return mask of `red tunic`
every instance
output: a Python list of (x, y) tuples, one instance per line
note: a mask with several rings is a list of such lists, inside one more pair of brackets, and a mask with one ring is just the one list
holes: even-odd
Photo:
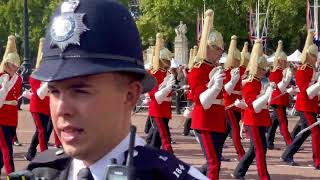
[(259, 113), (255, 113), (255, 112), (252, 105), (253, 101), (256, 100), (257, 96), (260, 94), (261, 88), (261, 82), (255, 79), (250, 82), (247, 82), (242, 89), (243, 97), (248, 107), (245, 109), (243, 118), (244, 124), (244, 125), (257, 126), (264, 126), (266, 127), (271, 126), (271, 121), (268, 109), (264, 109), (260, 112)]
[[(195, 106), (192, 115), (192, 123), (191, 128), (198, 130), (202, 130), (215, 132), (219, 132), (223, 133), (226, 132), (226, 125), (224, 107), (223, 105), (217, 105), (213, 104), (209, 109), (205, 110), (202, 105), (199, 99), (200, 94), (206, 90), (207, 90), (207, 86), (206, 86), (209, 81), (209, 74), (212, 69), (212, 67), (207, 64), (203, 64), (198, 68), (193, 68), (190, 73), (188, 77), (189, 79), (190, 87), (193, 93), (193, 99)], [(223, 97), (222, 90), (216, 99), (222, 99)]]
[[(192, 101), (193, 101), (193, 94), (191, 89), (189, 87), (189, 89), (186, 94), (187, 94), (187, 100)], [(188, 85), (190, 86), (190, 78), (187, 78)]]
[[(272, 95), (272, 101), (269, 103), (272, 105), (277, 105), (288, 106), (289, 104), (289, 95), (288, 93), (282, 94), (277, 85), (276, 88), (273, 92)], [(279, 69), (278, 69), (275, 71), (271, 72), (269, 78), (270, 82), (274, 82), (276, 85), (282, 80), (283, 76), (283, 70)]]
[[(166, 76), (167, 72), (165, 71), (166, 72), (159, 70), (154, 74), (151, 74), (156, 78), (157, 82), (157, 85), (148, 93), (150, 97), (149, 110), (149, 116), (157, 117), (162, 118), (166, 118), (170, 119), (172, 118), (171, 103), (172, 102), (164, 101), (160, 104), (158, 104), (155, 98), (155, 94), (158, 90), (159, 89), (159, 85), (161, 84)], [(170, 94), (166, 97), (171, 97), (171, 92)]]
[(31, 77), (30, 76), (29, 81), (31, 87), (32, 93), (33, 91), (30, 101), (30, 112), (35, 113), (41, 113), (50, 116), (49, 100), (49, 96), (45, 97), (46, 98), (42, 100), (38, 97), (37, 93), (37, 89), (38, 90), (41, 84), (41, 81), (34, 79)]
[[(10, 126), (17, 127), (18, 119), (18, 107), (14, 105), (8, 105), (4, 104), (0, 109), (0, 125)], [(18, 101), (18, 99), (21, 93), (22, 81), (22, 77), (21, 79), (20, 74), (14, 85), (8, 93), (5, 99), (5, 101), (10, 101), (14, 100)], [(0, 73), (0, 76), (4, 74), (5, 73)], [(9, 80), (12, 78), (11, 76)]]
[(316, 96), (312, 99), (310, 100), (306, 92), (307, 88), (310, 87), (310, 83), (312, 79), (314, 71), (312, 67), (303, 65), (305, 66), (303, 66), (297, 70), (296, 75), (296, 83), (300, 91), (297, 95), (296, 106), (295, 105), (296, 110), (301, 111), (308, 112), (312, 112), (317, 113), (318, 111), (318, 96)]
[[(233, 91), (238, 92), (241, 94), (236, 94), (232, 93), (229, 95), (225, 90), (223, 94), (225, 107), (227, 107), (232, 104), (238, 99), (241, 100), (242, 98), (241, 91), (241, 87), (242, 81), (240, 77), (236, 85), (235, 86)], [(231, 79), (231, 75), (230, 73), (232, 69), (230, 68), (229, 68), (224, 71), (225, 75), (224, 84), (228, 83)], [(239, 111), (241, 111), (240, 109), (236, 107), (232, 107), (231, 109)], [(240, 76), (240, 73), (239, 74)]]
[(242, 66), (239, 67), (240, 71), (240, 80), (242, 76), (243, 78), (244, 73), (245, 75), (246, 67)]

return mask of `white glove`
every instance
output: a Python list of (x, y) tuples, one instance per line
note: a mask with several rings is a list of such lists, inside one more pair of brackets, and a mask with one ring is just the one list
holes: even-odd
[(22, 96), (28, 99), (31, 99), (32, 93), (30, 90), (25, 90), (22, 94)]
[(37, 92), (38, 97), (42, 100), (48, 95), (49, 91), (48, 86), (48, 82), (41, 83), (41, 86), (38, 88), (36, 94)]
[(214, 81), (214, 83), (212, 87), (213, 88), (218, 89), (222, 89), (223, 83), (224, 77), (225, 79), (225, 74), (223, 73), (219, 74), (218, 74), (213, 77)]
[(296, 95), (299, 91), (299, 89), (293, 86), (289, 88), (285, 91), (289, 94), (292, 95)]
[(208, 89), (209, 88), (214, 84), (214, 80), (216, 80), (213, 78), (219, 74), (222, 74), (223, 72), (223, 68), (220, 66), (217, 67), (213, 68), (209, 74), (209, 79), (210, 79), (208, 84), (207, 85)]
[(254, 100), (252, 104), (253, 106), (254, 111), (257, 113), (261, 112), (261, 111), (267, 104), (267, 103), (271, 101), (271, 96), (274, 89), (275, 85), (274, 83), (270, 83), (270, 84), (267, 88), (264, 94), (256, 99), (257, 100)]
[(9, 75), (8, 74), (4, 74), (2, 77), (1, 89), (6, 92), (9, 90)]
[(166, 87), (167, 81), (169, 80), (170, 76), (173, 76), (173, 74), (167, 74), (163, 81), (162, 82), (159, 86), (159, 90), (164, 89), (162, 88)]
[(224, 88), (229, 95), (231, 95), (231, 94), (240, 78), (239, 69), (240, 68), (235, 68), (233, 69), (232, 69), (230, 73), (231, 75), (231, 80), (224, 85)]
[(241, 100), (237, 99), (234, 103), (235, 107), (237, 107), (241, 109), (243, 109), (247, 108), (247, 105), (244, 100)]
[(230, 73), (231, 75), (231, 80), (233, 83), (237, 83), (240, 78), (240, 73), (239, 68), (236, 68), (232, 69)]
[(290, 82), (292, 78), (292, 72), (290, 68), (286, 68), (288, 69), (284, 70), (284, 74), (283, 78), (277, 85), (280, 91), (283, 93), (286, 89)]
[(145, 98), (142, 102), (143, 105), (149, 105), (150, 101), (150, 97), (145, 97)]

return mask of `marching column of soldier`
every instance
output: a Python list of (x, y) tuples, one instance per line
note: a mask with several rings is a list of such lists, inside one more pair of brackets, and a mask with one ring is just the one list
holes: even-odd
[[(311, 134), (314, 166), (316, 170), (320, 170), (320, 126), (315, 126), (298, 136), (291, 136), (288, 129), (287, 107), (289, 103), (289, 96), (296, 96), (295, 108), (298, 112), (300, 117), (300, 130), (307, 128), (317, 122), (318, 104), (318, 97), (320, 90), (320, 79), (317, 75), (315, 69), (319, 49), (313, 43), (314, 31), (309, 31), (301, 59), (301, 65), (296, 70), (289, 67), (287, 60), (287, 56), (283, 51), (283, 42), (279, 41), (269, 79), (268, 85), (264, 88), (261, 81), (265, 76), (269, 67), (263, 51), (261, 39), (256, 39), (250, 55), (247, 42), (240, 53), (237, 47), (237, 36), (233, 35), (230, 42), (227, 59), (223, 67), (218, 64), (224, 50), (223, 35), (214, 28), (214, 14), (212, 10), (206, 10), (204, 24), (199, 45), (190, 50), (189, 63), (184, 72), (187, 84), (182, 87), (188, 99), (188, 106), (183, 114), (186, 119), (183, 135), (188, 135), (191, 128), (207, 162), (201, 168), (201, 172), (207, 175), (208, 179), (219, 179), (223, 148), (227, 137), (230, 132), (239, 163), (231, 175), (234, 179), (244, 179), (249, 167), (256, 158), (257, 173), (260, 179), (270, 179), (267, 166), (267, 149), (274, 149), (274, 139), (276, 130), (278, 126), (286, 144), (286, 148), (281, 157), (282, 161), (293, 166), (297, 164), (292, 157)], [(62, 148), (58, 133), (53, 128), (49, 103), (49, 83), (65, 79), (55, 79), (41, 71), (41, 66), (44, 52), (46, 53), (47, 69), (48, 63), (58, 52), (47, 45), (43, 47), (46, 42), (44, 38), (40, 40), (36, 67), (35, 72), (39, 70), (43, 75), (32, 75), (29, 80), (31, 89), (21, 93), (22, 79), (17, 73), (20, 63), (15, 43), (15, 36), (9, 36), (6, 49), (0, 67), (0, 168), (5, 167), (6, 174), (14, 173), (13, 148), (12, 144), (18, 121), (18, 101), (22, 96), (30, 99), (30, 112), (36, 126), (36, 130), (25, 158), (32, 162), (28, 169), (39, 175), (37, 167), (32, 163), (39, 163), (36, 157), (38, 144), (41, 152), (47, 152), (50, 133), (54, 132), (56, 148)], [(142, 102), (149, 105), (148, 120), (151, 126), (145, 130), (148, 134), (146, 147), (147, 153), (151, 153), (150, 147), (161, 148), (166, 151), (156, 151), (157, 153), (170, 157), (172, 161), (189, 168), (181, 177), (175, 173), (171, 176), (159, 171), (162, 176), (171, 179), (206, 179), (200, 172), (174, 158), (174, 150), (171, 145), (172, 139), (169, 126), (169, 122), (172, 117), (172, 96), (176, 82), (176, 77), (170, 72), (171, 62), (173, 55), (166, 47), (162, 34), (158, 33), (156, 37), (156, 43), (153, 49), (152, 62), (147, 72), (144, 68), (137, 70), (128, 65), (128, 72), (145, 73), (155, 80), (153, 86), (148, 86), (148, 92), (144, 91), (147, 98)], [(88, 58), (110, 59), (107, 48), (98, 53), (87, 55)], [(242, 128), (246, 132), (251, 143), (246, 152), (241, 142)], [(66, 79), (113, 71), (109, 69), (77, 75), (66, 75)], [(64, 49), (70, 44), (78, 44), (67, 41), (63, 43), (56, 41), (56, 45), (63, 53), (72, 49)], [(71, 53), (89, 53), (91, 42), (82, 42), (89, 45), (79, 47), (79, 50)], [(61, 9), (75, 14), (77, 7), (70, 6), (71, 9), (65, 9)], [(88, 13), (92, 12), (83, 6), (80, 10)], [(118, 56), (110, 58), (118, 58), (119, 62), (126, 58)], [(87, 29), (79, 34), (88, 32), (99, 33)], [(297, 87), (291, 82), (295, 76)], [(62, 140), (62, 147), (70, 145)], [(143, 172), (139, 172), (139, 178), (144, 177)], [(127, 73), (127, 69), (115, 71)], [(152, 171), (150, 177), (157, 177)], [(117, 65), (107, 65), (117, 69)], [(67, 0), (64, 8), (70, 5)], [(274, 110), (269, 115), (269, 109)], [(91, 37), (97, 38), (98, 34)], [(52, 34), (48, 38), (54, 38)], [(102, 2), (93, 2), (98, 4)]]

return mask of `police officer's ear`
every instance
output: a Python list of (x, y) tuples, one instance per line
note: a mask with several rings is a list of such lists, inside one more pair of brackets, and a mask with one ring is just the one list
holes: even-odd
[(142, 92), (142, 86), (140, 82), (138, 81), (134, 81), (129, 84), (128, 85), (126, 97), (126, 101), (125, 102), (129, 104), (133, 108), (139, 99)]

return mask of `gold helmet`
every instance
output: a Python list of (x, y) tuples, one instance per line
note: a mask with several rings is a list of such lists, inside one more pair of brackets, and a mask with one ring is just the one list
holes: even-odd
[(253, 47), (252, 52), (249, 63), (248, 68), (247, 68), (251, 77), (255, 77), (258, 73), (258, 69), (264, 69), (268, 66), (267, 61), (264, 55), (263, 54), (263, 48), (261, 39), (256, 39)]
[(240, 66), (242, 66), (247, 67), (250, 59), (250, 54), (248, 48), (249, 43), (247, 42), (245, 42), (243, 48), (241, 52), (241, 59)]
[(190, 52), (188, 66), (189, 70), (191, 70), (192, 69), (194, 64), (194, 60), (198, 50), (198, 47), (195, 45), (194, 47), (190, 49)]
[(164, 46), (164, 41), (161, 33), (157, 33), (156, 38), (156, 42), (154, 51), (154, 55), (152, 59), (151, 67), (151, 71), (152, 73), (156, 73), (160, 68), (164, 68), (162, 67), (160, 67), (160, 61), (165, 64), (167, 63), (164, 61), (171, 61), (171, 60), (173, 56), (172, 52), (171, 52), (166, 48)]
[(276, 51), (274, 60), (273, 65), (273, 71), (277, 70), (278, 69), (282, 69), (285, 67), (281, 67), (282, 65), (282, 61), (287, 61), (287, 56), (283, 51), (283, 43), (280, 39), (278, 42), (278, 46)]
[[(241, 53), (240, 52), (237, 48), (237, 36), (233, 35), (231, 38), (230, 46), (229, 47), (227, 59), (224, 66), (225, 66), (225, 69), (231, 68), (235, 68), (239, 66), (241, 57)], [(238, 63), (235, 62), (238, 61)]]
[(213, 29), (213, 18), (214, 14), (213, 10), (210, 9), (205, 12), (205, 17), (204, 24), (201, 35), (200, 43), (199, 45), (199, 49), (195, 58), (195, 62), (199, 64), (196, 66), (200, 66), (207, 58), (207, 46), (216, 46), (220, 48), (221, 49), (223, 49), (223, 38), (221, 34), (217, 31)]
[(304, 48), (302, 52), (301, 59), (301, 63), (304, 64), (308, 64), (314, 67), (316, 62), (309, 62), (307, 55), (310, 55), (317, 58), (318, 52), (318, 48), (313, 42), (313, 38), (315, 34), (315, 31), (313, 30), (309, 30), (306, 40)]
[(42, 51), (45, 39), (46, 38), (41, 38), (39, 44), (37, 58), (35, 69), (38, 69), (40, 67), (42, 60), (43, 55), (43, 51)]
[(4, 54), (3, 59), (0, 66), (0, 72), (4, 72), (5, 67), (8, 62), (13, 64), (17, 66), (18, 68), (20, 65), (20, 58), (17, 52), (16, 45), (16, 40), (15, 36), (11, 35), (8, 38), (6, 49)]

